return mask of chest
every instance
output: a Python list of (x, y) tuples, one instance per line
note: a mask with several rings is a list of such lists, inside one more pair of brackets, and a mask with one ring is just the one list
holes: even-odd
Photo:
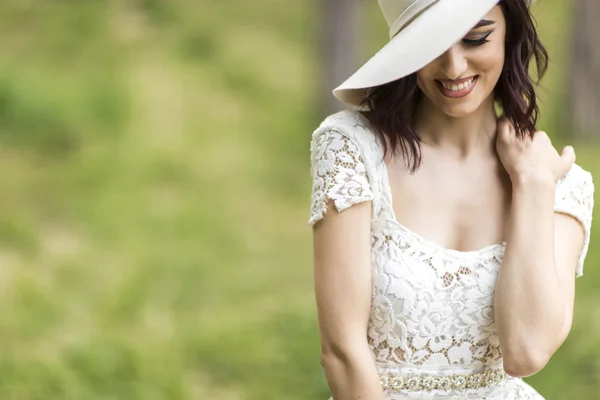
[(389, 188), (391, 193), (394, 212), (398, 221), (411, 230), (443, 247), (451, 249), (468, 250), (478, 249), (494, 243), (504, 242), (506, 225), (510, 212), (511, 189), (510, 180), (498, 163), (488, 162), (471, 165), (455, 163), (424, 165), (414, 174), (410, 174), (403, 170), (393, 166), (388, 171)]

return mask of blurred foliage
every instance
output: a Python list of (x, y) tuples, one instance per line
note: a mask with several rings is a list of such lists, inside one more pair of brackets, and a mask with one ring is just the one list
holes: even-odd
[[(126, 0), (68, 1), (3, 0), (0, 4), (0, 33), (3, 39), (0, 62), (0, 269), (0, 399), (6, 400), (165, 399), (326, 399), (329, 393), (321, 370), (312, 284), (311, 233), (307, 225), (309, 199), (308, 152), (310, 134), (320, 120), (315, 107), (318, 67), (315, 48), (318, 30), (315, 4), (303, 1)], [(549, 399), (593, 399), (600, 390), (599, 373), (600, 340), (592, 334), (600, 324), (597, 291), (599, 253), (592, 243), (584, 278), (579, 280), (575, 321), (570, 338), (543, 372), (529, 380)], [(568, 16), (565, 2), (550, 0), (539, 6), (538, 17), (555, 61), (548, 79), (543, 128), (560, 140), (553, 128), (560, 123), (565, 28)], [(367, 4), (364, 13), (369, 16), (367, 51), (374, 52), (385, 39), (385, 30), (374, 4)], [(600, 176), (597, 148), (578, 146), (578, 163)]]

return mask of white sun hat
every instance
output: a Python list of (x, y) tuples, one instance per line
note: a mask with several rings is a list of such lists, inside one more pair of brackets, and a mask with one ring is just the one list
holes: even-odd
[(358, 110), (369, 109), (360, 105), (366, 96), (368, 88), (385, 84), (407, 76), (419, 70), (441, 55), (462, 38), (497, 4), (500, 0), (377, 0), (389, 27), (390, 41), (350, 77), (333, 91), (334, 96), (351, 109)]

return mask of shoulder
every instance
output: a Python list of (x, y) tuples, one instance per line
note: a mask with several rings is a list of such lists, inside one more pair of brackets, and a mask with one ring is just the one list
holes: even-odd
[(590, 244), (591, 228), (593, 216), (594, 200), (594, 186), (592, 174), (575, 163), (566, 175), (556, 183), (554, 212), (570, 215), (580, 222), (584, 230), (584, 243), (577, 262), (576, 274), (577, 278), (583, 274), (583, 264)]
[(331, 115), (324, 119), (312, 134), (311, 149), (311, 155), (313, 166), (318, 167), (322, 171), (325, 166), (332, 172), (339, 170), (333, 166), (344, 167), (344, 171), (350, 168), (364, 171), (371, 157), (368, 144), (370, 132), (366, 125), (368, 121), (357, 112), (349, 110), (344, 110)]
[(379, 202), (374, 193), (378, 193), (378, 177), (376, 164), (378, 157), (378, 149), (376, 143), (376, 137), (368, 127), (368, 121), (357, 112), (347, 110), (328, 116), (313, 133), (311, 145), (311, 172), (313, 180), (312, 199), (310, 224), (314, 224), (323, 217), (327, 211), (327, 201), (332, 200), (337, 211), (342, 211), (355, 204), (367, 201), (373, 201), (373, 206), (377, 209)]
[(560, 202), (568, 199), (575, 200), (582, 204), (591, 202), (592, 204), (587, 204), (590, 206), (593, 204), (594, 184), (592, 174), (577, 164), (573, 164), (570, 170), (560, 179), (556, 182), (556, 202)]
[(368, 121), (358, 111), (348, 110), (343, 110), (326, 117), (320, 124), (313, 134), (313, 138), (321, 132), (329, 130), (338, 130), (342, 133), (349, 136), (355, 137), (365, 133), (365, 132), (369, 131)]
[(378, 155), (382, 154), (379, 140), (371, 128), (368, 120), (357, 111), (346, 109), (328, 116), (322, 121), (312, 134), (311, 151), (317, 154), (324, 144), (329, 142), (326, 137), (337, 139), (347, 143), (359, 153), (361, 157), (368, 160), (373, 159)]
[(576, 184), (593, 185), (593, 178), (591, 173), (583, 168), (577, 164), (573, 164), (573, 165), (566, 175), (560, 179), (557, 183), (558, 186), (568, 184)]
[(592, 176), (590, 172), (585, 170), (575, 163), (566, 175), (557, 181), (555, 188), (555, 197), (554, 206), (555, 212), (565, 213), (574, 217), (582, 223), (587, 232), (591, 225), (594, 203), (594, 185)]

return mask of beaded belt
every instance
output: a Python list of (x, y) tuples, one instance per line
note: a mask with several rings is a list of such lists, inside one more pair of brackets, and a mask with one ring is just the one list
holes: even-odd
[(496, 370), (488, 369), (483, 372), (463, 374), (442, 375), (438, 374), (412, 373), (399, 373), (395, 374), (391, 373), (380, 374), (380, 381), (383, 389), (397, 391), (403, 390), (414, 391), (425, 391), (440, 390), (444, 391), (457, 390), (486, 388), (498, 385), (508, 381), (511, 378), (502, 370)]

